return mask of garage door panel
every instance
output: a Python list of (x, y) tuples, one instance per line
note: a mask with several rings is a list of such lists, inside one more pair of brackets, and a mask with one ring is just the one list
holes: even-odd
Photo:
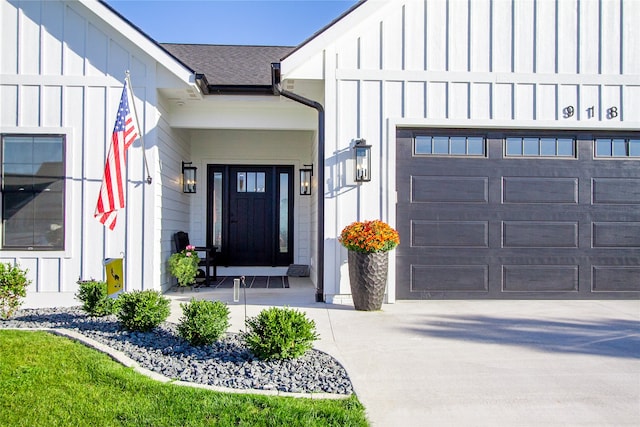
[(593, 248), (640, 248), (640, 222), (597, 222), (593, 224)]
[(485, 293), (489, 291), (488, 282), (489, 265), (412, 265), (411, 272), (411, 292), (481, 292)]
[(592, 199), (594, 204), (632, 204), (636, 205), (640, 204), (640, 178), (609, 178), (597, 177), (592, 179)]
[(593, 292), (640, 292), (640, 266), (605, 266), (593, 265)]
[(414, 176), (412, 180), (412, 194), (411, 201), (421, 203), (448, 202), (446, 203), (459, 202), (465, 202), (488, 203), (488, 177), (471, 177), (451, 176), (445, 177), (423, 176)]
[(547, 248), (578, 248), (578, 222), (526, 221), (505, 221), (502, 228), (503, 232), (503, 248), (517, 248), (521, 247), (530, 248), (542, 247)]
[(503, 292), (578, 292), (579, 269), (578, 265), (503, 265)]
[(488, 235), (489, 225), (488, 221), (412, 221), (411, 236), (411, 245), (414, 247), (430, 247), (434, 248), (443, 247), (473, 247), (488, 248)]
[(563, 203), (574, 204), (578, 203), (578, 178), (537, 177), (503, 177), (503, 196), (502, 198), (504, 203)]

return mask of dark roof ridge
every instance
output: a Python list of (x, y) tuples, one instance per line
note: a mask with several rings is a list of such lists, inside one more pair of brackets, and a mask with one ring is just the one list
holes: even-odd
[(160, 45), (176, 45), (199, 46), (232, 47), (245, 47), (268, 48), (290, 48), (292, 49), (296, 47), (296, 45), (259, 45), (253, 44), (249, 45), (245, 44), (231, 44), (209, 43), (188, 43), (166, 42), (161, 42)]

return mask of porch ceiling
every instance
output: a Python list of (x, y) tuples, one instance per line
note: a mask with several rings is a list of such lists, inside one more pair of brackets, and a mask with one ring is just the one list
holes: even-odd
[(315, 111), (283, 98), (275, 96), (223, 96), (208, 96), (201, 100), (173, 100), (169, 98), (167, 103), (169, 111), (168, 121), (171, 126), (177, 128), (202, 129), (253, 129), (276, 130), (306, 130), (315, 131), (317, 127), (317, 115)]

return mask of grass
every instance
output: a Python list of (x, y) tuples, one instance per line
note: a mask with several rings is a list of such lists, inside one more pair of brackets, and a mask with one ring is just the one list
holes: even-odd
[(156, 382), (115, 362), (107, 356), (72, 340), (42, 332), (6, 330), (0, 332), (0, 425), (5, 426), (270, 426), (368, 426), (364, 409), (355, 396), (342, 400), (320, 400), (223, 393)]

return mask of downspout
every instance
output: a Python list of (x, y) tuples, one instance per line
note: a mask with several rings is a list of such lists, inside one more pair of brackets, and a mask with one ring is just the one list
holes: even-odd
[(317, 196), (318, 210), (317, 219), (318, 223), (317, 228), (317, 277), (316, 302), (324, 302), (324, 182), (325, 156), (325, 114), (323, 106), (317, 102), (288, 91), (282, 89), (281, 84), (281, 63), (271, 63), (272, 88), (274, 95), (280, 95), (309, 107), (316, 109), (318, 113), (318, 162), (317, 173), (318, 187)]

